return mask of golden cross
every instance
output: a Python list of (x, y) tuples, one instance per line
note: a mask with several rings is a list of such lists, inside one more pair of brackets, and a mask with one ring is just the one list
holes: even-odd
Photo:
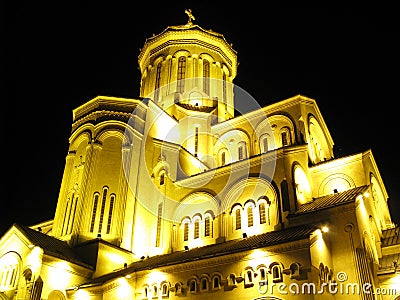
[(185, 12), (188, 16), (189, 17), (188, 22), (187, 24), (191, 24), (189, 25), (193, 24), (192, 21), (193, 20), (195, 20), (195, 18), (192, 13), (192, 10), (190, 9), (186, 9)]

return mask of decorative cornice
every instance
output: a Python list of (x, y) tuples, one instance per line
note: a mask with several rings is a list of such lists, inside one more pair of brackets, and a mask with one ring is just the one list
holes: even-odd
[(106, 120), (116, 120), (126, 122), (127, 124), (132, 115), (132, 113), (113, 111), (102, 110), (100, 111), (96, 111), (89, 113), (72, 124), (72, 132), (73, 132), (80, 126), (87, 123), (98, 124), (96, 123), (102, 122)]

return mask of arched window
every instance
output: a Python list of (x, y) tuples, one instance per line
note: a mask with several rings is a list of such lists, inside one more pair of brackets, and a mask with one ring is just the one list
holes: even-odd
[(183, 293), (183, 288), (182, 290), (183, 284), (182, 282), (178, 282), (174, 285), (175, 289), (175, 295), (182, 295)]
[(198, 156), (198, 152), (199, 136), (199, 127), (197, 126), (195, 126), (195, 133), (194, 137), (195, 141), (194, 141), (195, 143), (194, 154), (196, 158)]
[(271, 221), (270, 218), (270, 208), (271, 202), (267, 196), (262, 196), (258, 201), (259, 214), (260, 220), (260, 224), (266, 224), (266, 222), (269, 226)]
[(189, 291), (192, 293), (196, 293), (198, 290), (197, 283), (195, 279), (191, 279), (189, 282), (188, 287), (189, 285)]
[(19, 269), (19, 262), (20, 258), (17, 254), (13, 252), (9, 252), (2, 256), (0, 260), (0, 291), (4, 291), (15, 288), (17, 284), (17, 278), (18, 280), (20, 270)]
[(169, 284), (167, 282), (163, 282), (161, 285), (161, 289), (162, 297), (167, 297), (169, 294)]
[(103, 190), (102, 200), (100, 210), (100, 216), (99, 220), (98, 233), (101, 234), (102, 229), (103, 221), (105, 210), (106, 201), (107, 197), (108, 189), (107, 187), (104, 187)]
[(111, 230), (111, 224), (113, 211), (115, 199), (115, 195), (113, 193), (110, 198), (109, 208), (108, 217), (107, 225), (106, 234), (109, 234)]
[(259, 270), (260, 277), (259, 279), (260, 281), (264, 281), (267, 280), (267, 276), (265, 267), (261, 267)]
[(227, 278), (228, 286), (236, 286), (236, 278), (235, 274), (230, 274)]
[(245, 288), (251, 287), (254, 286), (253, 280), (254, 278), (253, 270), (251, 269), (247, 269), (245, 273), (244, 284)]
[(186, 222), (185, 221), (183, 230), (184, 232), (184, 241), (188, 241), (189, 235), (189, 224), (190, 223)]
[(199, 231), (200, 223), (198, 219), (196, 219), (194, 223), (194, 239), (200, 238), (199, 237)]
[(69, 197), (68, 197), (66, 210), (65, 211), (64, 221), (62, 230), (62, 234), (70, 234), (72, 231), (76, 209), (77, 205), (78, 197), (75, 197), (75, 193), (71, 193), (73, 194)]
[(249, 270), (246, 272), (246, 276), (247, 282), (250, 282), (248, 283), (252, 282), (253, 278), (252, 272)]
[(288, 145), (288, 141), (287, 132), (282, 132), (281, 135), (282, 142), (282, 146), (286, 146)]
[(282, 268), (280, 264), (276, 262), (270, 265), (270, 270), (272, 277), (273, 282), (281, 282), (283, 280), (282, 275)]
[(289, 266), (290, 272), (290, 278), (292, 278), (299, 279), (300, 277), (300, 264), (298, 263), (293, 263)]
[(215, 290), (220, 289), (221, 285), (221, 280), (220, 276), (216, 275), (215, 274), (212, 278), (212, 289)]
[(238, 160), (241, 160), (247, 157), (246, 148), (246, 143), (244, 142), (239, 142), (238, 145)]
[(241, 229), (241, 211), (238, 207), (238, 209), (236, 209), (235, 214), (235, 228), (236, 230)]
[(205, 219), (204, 226), (205, 226), (204, 230), (205, 228), (204, 236), (206, 236), (207, 237), (211, 235), (211, 218), (210, 216), (206, 216)]
[(259, 212), (260, 220), (260, 224), (265, 224), (266, 222), (266, 216), (265, 203), (260, 203), (259, 206)]
[(244, 149), (243, 145), (239, 145), (238, 148), (238, 159), (241, 160), (244, 158)]
[(186, 66), (186, 57), (182, 56), (178, 58), (178, 66), (177, 81), (178, 79), (177, 86), (177, 92), (178, 92), (182, 93), (184, 90), (184, 86)]
[(252, 227), (253, 225), (253, 208), (254, 207), (251, 206), (247, 207), (247, 215), (248, 227)]
[(203, 91), (207, 94), (209, 94), (210, 90), (210, 63), (208, 60), (204, 59), (203, 60)]
[(157, 66), (156, 73), (155, 91), (155, 95), (154, 98), (155, 102), (158, 102), (160, 100), (159, 97), (159, 91), (161, 79), (161, 72), (162, 62), (159, 62)]
[(148, 299), (148, 286), (143, 286), (142, 291), (142, 299)]
[(162, 216), (163, 204), (161, 203), (158, 204), (157, 220), (157, 224), (156, 241), (156, 247), (158, 247), (160, 246), (161, 232), (162, 220)]
[(163, 171), (160, 175), (159, 185), (160, 183), (160, 185), (164, 185), (165, 181), (165, 174)]
[(263, 147), (263, 153), (266, 153), (268, 150), (268, 139), (267, 137), (263, 137), (262, 141)]
[(157, 285), (154, 284), (152, 287), (153, 294), (152, 292), (153, 299), (154, 297), (155, 299), (158, 295), (158, 289)]
[(97, 210), (98, 205), (99, 195), (97, 192), (94, 196), (94, 200), (92, 212), (92, 215), (90, 227), (90, 232), (93, 232), (94, 230), (96, 216)]
[(291, 138), (289, 128), (285, 127), (281, 129), (281, 139), (282, 147), (283, 147), (287, 146), (291, 144)]
[(204, 278), (201, 279), (201, 282), (200, 291), (208, 291), (209, 287), (208, 289), (208, 279), (204, 277)]
[(223, 74), (223, 93), (222, 97), (223, 103), (227, 104), (227, 84), (226, 79), (227, 81), (227, 77), (224, 71)]

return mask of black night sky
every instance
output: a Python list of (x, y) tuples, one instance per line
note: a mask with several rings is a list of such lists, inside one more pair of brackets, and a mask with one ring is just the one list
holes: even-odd
[(133, 98), (139, 97), (140, 74), (136, 57), (146, 38), (161, 32), (169, 25), (184, 25), (187, 21), (186, 8), (191, 8), (199, 26), (221, 33), (238, 53), (239, 66), (235, 84), (249, 93), (263, 106), (300, 94), (315, 99), (335, 143), (335, 158), (371, 149), (386, 187), (394, 221), (400, 223), (399, 161), (398, 144), (399, 116), (397, 105), (400, 67), (396, 8), (376, 3), (366, 6), (280, 6), (261, 1), (256, 4), (244, 0), (239, 6), (225, 1), (166, 1), (159, 3), (152, 1), (72, 1), (11, 1), (3, 6), (2, 62), (1, 135), (2, 166), (0, 224), (0, 234), (4, 233), (14, 222), (30, 225), (53, 218), (60, 188), (72, 121), (72, 109), (99, 95)]

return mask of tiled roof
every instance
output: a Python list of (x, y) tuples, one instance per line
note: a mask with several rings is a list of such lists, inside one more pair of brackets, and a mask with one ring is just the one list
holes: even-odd
[(369, 187), (365, 185), (344, 191), (331, 194), (316, 198), (312, 201), (301, 205), (298, 209), (295, 214), (299, 214), (311, 212), (349, 203), (354, 201), (358, 195), (363, 194)]
[(68, 244), (67, 242), (63, 241), (30, 228), (26, 226), (20, 224), (14, 223), (14, 226), (22, 232), (30, 241), (33, 245), (38, 246), (43, 249), (44, 253), (48, 255), (56, 257), (76, 264), (93, 270), (95, 268), (90, 265), (83, 262)]
[(101, 284), (115, 278), (138, 271), (143, 270), (195, 261), (220, 256), (236, 253), (247, 250), (271, 246), (304, 239), (308, 239), (310, 235), (316, 228), (312, 226), (299, 226), (252, 236), (245, 238), (236, 239), (221, 243), (196, 248), (185, 251), (179, 251), (168, 254), (160, 255), (147, 258), (133, 263), (126, 268), (94, 279), (84, 284), (85, 285), (92, 285)]
[(390, 229), (384, 230), (382, 232), (381, 246), (384, 247), (388, 246), (399, 245), (400, 243), (400, 227), (396, 226), (396, 227)]

